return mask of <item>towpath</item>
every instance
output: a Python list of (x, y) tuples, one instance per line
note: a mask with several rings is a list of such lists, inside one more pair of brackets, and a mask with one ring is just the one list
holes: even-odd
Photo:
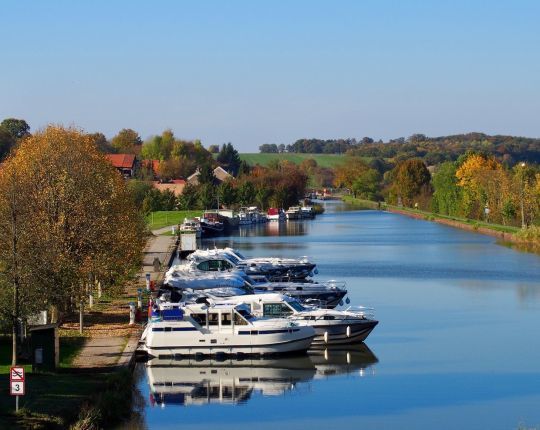
[[(88, 338), (77, 357), (73, 363), (73, 367), (81, 369), (113, 368), (116, 366), (128, 366), (137, 347), (140, 335), (140, 331), (136, 330), (131, 332), (129, 336), (92, 337)], [(171, 227), (165, 227), (161, 229), (153, 231), (153, 235), (148, 240), (144, 252), (142, 269), (139, 275), (139, 279), (137, 285), (129, 288), (145, 287), (145, 277), (146, 273), (150, 273), (152, 280), (159, 281), (170, 259), (171, 254), (175, 248), (176, 237), (164, 234), (171, 231)], [(154, 260), (157, 256), (161, 264), (160, 270), (155, 271)], [(127, 324), (129, 317), (128, 312), (126, 308), (125, 320)], [(130, 292), (136, 294), (136, 290)]]

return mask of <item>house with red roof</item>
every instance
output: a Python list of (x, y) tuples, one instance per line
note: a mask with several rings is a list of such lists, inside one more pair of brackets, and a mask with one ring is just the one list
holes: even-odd
[(106, 156), (111, 163), (123, 176), (127, 178), (131, 178), (134, 176), (136, 165), (136, 158), (134, 154), (106, 154)]

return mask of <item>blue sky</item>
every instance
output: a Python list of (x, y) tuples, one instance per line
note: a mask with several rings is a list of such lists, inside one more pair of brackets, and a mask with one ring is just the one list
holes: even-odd
[(110, 138), (122, 128), (134, 128), (144, 138), (170, 127), (179, 138), (200, 138), (205, 145), (231, 142), (243, 152), (255, 152), (262, 143), (290, 143), (299, 138), (370, 137), (388, 139), (420, 132), (431, 136), (473, 131), (540, 137), (540, 1), (416, 1), (412, 0), (302, 1), (46, 1), (4, 0), (0, 6), (1, 73), (0, 86), (0, 117), (25, 118), (34, 130), (50, 123), (79, 126), (90, 132), (102, 131)]

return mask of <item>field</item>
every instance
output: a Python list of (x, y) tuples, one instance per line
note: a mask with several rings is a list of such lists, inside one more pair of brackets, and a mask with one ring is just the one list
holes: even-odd
[(185, 218), (189, 218), (198, 217), (202, 215), (202, 211), (197, 210), (195, 211), (158, 211), (150, 213), (146, 218), (148, 226), (151, 230), (153, 230), (168, 226), (177, 225), (182, 223)]
[(290, 153), (241, 153), (240, 158), (251, 165), (259, 164), (265, 166), (269, 164), (273, 160), (287, 160), (297, 164), (299, 164), (306, 159), (314, 159), (320, 167), (334, 168), (345, 161), (345, 155), (329, 154), (312, 154)]

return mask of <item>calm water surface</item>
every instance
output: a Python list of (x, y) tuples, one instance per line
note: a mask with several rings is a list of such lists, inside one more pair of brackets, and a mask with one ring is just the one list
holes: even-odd
[(352, 304), (374, 306), (380, 323), (363, 345), (347, 349), (322, 351), (295, 358), (217, 363), (154, 363), (150, 366), (138, 365), (139, 389), (146, 403), (144, 411), (148, 428), (219, 429), (326, 429), (339, 426), (351, 428), (450, 429), (514, 429), (520, 426), (540, 427), (540, 257), (495, 244), (494, 238), (384, 212), (347, 210), (342, 203), (328, 203), (327, 213), (313, 221), (299, 221), (280, 226), (276, 224), (245, 228), (232, 237), (207, 241), (206, 246), (234, 246), (250, 256), (309, 256), (319, 264), (319, 279), (346, 280)]

